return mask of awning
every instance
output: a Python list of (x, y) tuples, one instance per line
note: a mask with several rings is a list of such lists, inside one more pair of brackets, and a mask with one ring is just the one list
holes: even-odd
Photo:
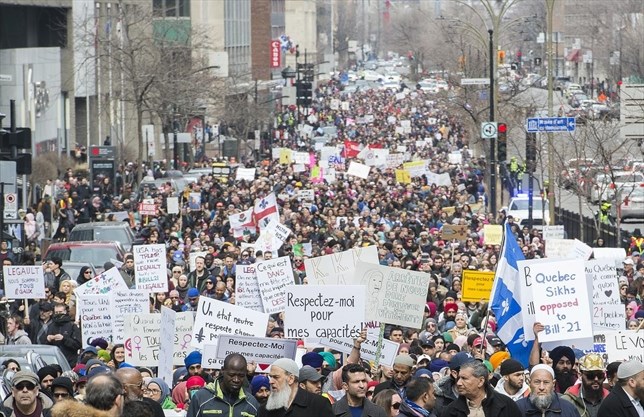
[(582, 57), (581, 50), (579, 49), (573, 49), (566, 55), (565, 59), (568, 61), (575, 62), (582, 62)]

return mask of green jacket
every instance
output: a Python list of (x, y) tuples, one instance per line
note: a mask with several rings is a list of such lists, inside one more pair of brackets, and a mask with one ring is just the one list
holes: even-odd
[(221, 377), (214, 382), (207, 384), (204, 388), (195, 393), (191, 400), (187, 415), (187, 417), (208, 417), (212, 416), (231, 417), (257, 417), (259, 405), (254, 397), (248, 392), (244, 388), (240, 389), (238, 397), (233, 403), (229, 403), (225, 397), (220, 385)]

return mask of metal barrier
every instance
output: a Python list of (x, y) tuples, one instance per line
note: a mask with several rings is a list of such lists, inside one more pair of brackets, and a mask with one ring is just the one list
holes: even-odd
[(580, 221), (580, 216), (578, 213), (556, 206), (555, 211), (556, 224), (560, 224), (564, 226), (568, 239), (578, 239), (593, 247), (595, 241), (600, 237), (604, 239), (605, 247), (622, 247), (626, 249), (629, 245), (630, 233), (622, 228), (620, 235), (622, 241), (618, 243), (618, 228), (613, 224), (600, 224), (600, 229), (598, 232), (594, 219), (590, 217), (582, 216)]

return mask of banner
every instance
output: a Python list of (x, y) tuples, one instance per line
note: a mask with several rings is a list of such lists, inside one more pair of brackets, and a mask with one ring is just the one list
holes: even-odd
[(46, 298), (45, 293), (45, 286), (43, 268), (42, 266), (27, 266), (14, 265), (10, 266), (3, 266), (3, 270), (5, 297), (9, 299), (32, 299), (36, 298), (41, 299)]
[(264, 312), (270, 314), (276, 313), (284, 311), (286, 302), (285, 295), (285, 287), (295, 283), (290, 257), (286, 256), (284, 257), (276, 258), (256, 263), (256, 274), (259, 287), (262, 298)]
[(422, 328), (423, 315), (429, 284), (430, 274), (372, 264), (359, 261), (351, 280), (348, 284), (367, 286), (367, 300), (366, 319), (413, 328)]
[(615, 361), (624, 361), (634, 359), (644, 363), (644, 332), (631, 330), (630, 331), (610, 332), (604, 333), (605, 337), (605, 346), (608, 359), (607, 363)]
[(584, 266), (584, 260), (559, 260), (534, 264), (533, 269), (526, 274), (526, 278), (530, 280), (535, 312), (535, 320), (543, 324), (545, 329), (539, 336), (539, 342), (563, 341), (573, 339), (593, 338), (589, 299)]
[(578, 259), (587, 260), (593, 252), (592, 248), (577, 239), (558, 239), (550, 238), (545, 244), (545, 249), (546, 257), (550, 259)]
[(286, 300), (284, 328), (286, 338), (300, 339), (305, 338), (330, 338), (353, 339), (360, 335), (362, 323), (364, 322), (366, 301), (364, 285), (327, 286), (323, 285), (291, 285), (286, 288)]
[(192, 334), (191, 345), (196, 348), (200, 349), (204, 349), (204, 345), (217, 345), (218, 338), (222, 334), (231, 334), (256, 337), (265, 337), (268, 323), (268, 314), (262, 313), (237, 306), (233, 304), (226, 303), (205, 297), (200, 297)]
[(618, 274), (613, 260), (609, 259), (593, 259), (585, 262), (585, 268), (587, 281), (592, 283), (593, 301), (592, 320), (594, 330), (625, 330), (626, 319), (624, 305), (620, 300), (620, 295), (618, 285)]
[(487, 272), (465, 269), (462, 273), (462, 295), (461, 300), (465, 302), (472, 302), (489, 301), (493, 284), (495, 274), (492, 270)]
[[(392, 367), (396, 356), (397, 356), (400, 344), (383, 338), (379, 364), (390, 367)], [(320, 344), (338, 351), (348, 354), (353, 350), (353, 340), (348, 339), (328, 338), (324, 338), (320, 340)], [(360, 355), (361, 359), (369, 361), (375, 361), (378, 344), (378, 337), (369, 337), (361, 344)]]
[(361, 261), (372, 264), (379, 264), (378, 251), (377, 246), (371, 246), (356, 248), (341, 252), (313, 258), (309, 258), (304, 260), (306, 274), (310, 285), (330, 285), (347, 284), (354, 273), (356, 264)]
[(114, 344), (119, 343), (123, 343), (125, 339), (124, 332), (126, 315), (131, 314), (135, 314), (150, 313), (150, 294), (144, 290), (116, 289), (110, 292), (110, 307), (112, 322), (112, 341)]
[[(270, 338), (239, 336), (237, 335), (220, 335), (216, 350), (216, 355), (217, 359), (222, 360), (232, 353), (238, 353), (244, 356), (247, 362), (254, 362), (257, 364), (271, 364), (278, 359), (283, 358), (295, 359), (297, 347), (297, 341), (293, 340)], [(210, 351), (208, 344), (205, 351)]]
[(176, 312), (170, 308), (163, 306), (161, 308), (160, 338), (159, 347), (158, 377), (162, 379), (170, 386), (172, 385), (174, 344), (176, 328)]
[(108, 341), (112, 341), (112, 321), (110, 305), (110, 299), (101, 295), (88, 295), (77, 299), (77, 303), (78, 315), (80, 319), (82, 340), (82, 344), (83, 348), (87, 347), (94, 338), (103, 338)]
[(254, 311), (263, 312), (263, 308), (262, 299), (256, 275), (256, 265), (244, 265), (238, 264), (236, 267), (235, 304), (240, 307), (247, 308)]
[(85, 295), (92, 295), (107, 294), (112, 290), (117, 289), (121, 289), (125, 290), (128, 289), (119, 271), (116, 267), (114, 267), (94, 277), (89, 281), (81, 285), (74, 290), (75, 294), (79, 298)]
[(134, 259), (134, 264), (137, 289), (147, 290), (150, 292), (168, 292), (168, 285), (166, 253), (166, 248), (164, 244), (149, 244), (147, 245), (136, 245), (132, 247)]

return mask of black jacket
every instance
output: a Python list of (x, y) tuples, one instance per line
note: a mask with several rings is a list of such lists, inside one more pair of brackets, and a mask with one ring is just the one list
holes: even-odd
[(529, 417), (579, 417), (579, 413), (576, 407), (571, 402), (561, 399), (561, 395), (555, 393), (552, 403), (548, 409), (543, 412), (535, 407), (527, 396), (517, 401), (516, 403), (524, 416)]
[[(502, 394), (496, 392), (488, 385), (485, 392), (487, 396), (482, 403), (484, 413), (486, 417), (524, 417), (519, 408), (512, 399)], [(465, 396), (459, 396), (459, 398), (449, 404), (446, 409), (442, 412), (441, 417), (468, 417), (469, 411)]]
[(63, 334), (63, 339), (59, 341), (48, 341), (47, 344), (51, 345), (58, 346), (72, 368), (76, 365), (78, 357), (78, 351), (82, 346), (81, 332), (79, 328), (67, 314), (61, 317), (54, 317), (48, 328), (47, 335)]
[(598, 411), (597, 417), (638, 417), (637, 411), (627, 394), (620, 385), (616, 385), (611, 391), (611, 392), (602, 402)]
[(377, 395), (380, 392), (386, 389), (392, 389), (396, 391), (397, 392), (399, 392), (399, 388), (394, 385), (393, 380), (387, 380), (377, 385), (374, 389), (374, 391), (373, 396)]
[[(387, 417), (388, 415), (383, 408), (379, 406), (367, 399), (365, 399), (363, 403), (363, 408), (362, 417)], [(350, 411), (347, 397), (345, 396), (338, 401), (333, 404), (332, 408), (334, 413), (336, 417), (352, 417), (351, 411)]]
[(266, 409), (265, 404), (260, 407), (258, 417), (335, 417), (330, 401), (326, 398), (306, 391), (298, 387), (297, 394), (288, 410), (283, 409), (271, 410)]

